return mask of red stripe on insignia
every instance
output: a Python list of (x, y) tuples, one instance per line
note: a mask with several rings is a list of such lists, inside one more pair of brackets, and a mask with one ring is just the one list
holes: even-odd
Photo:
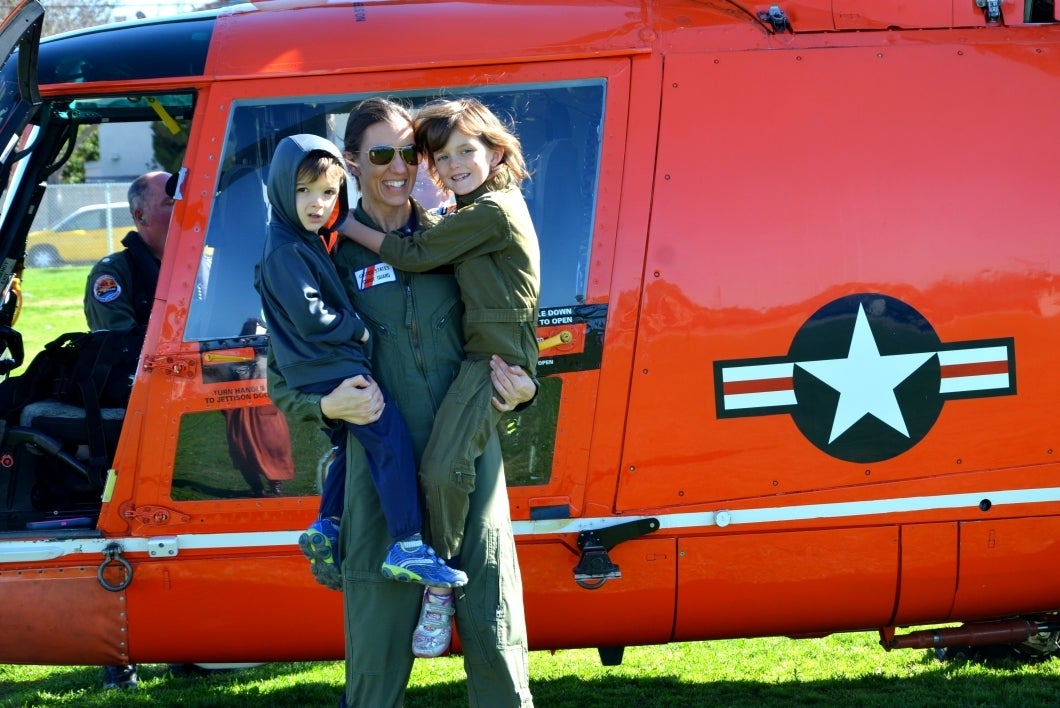
[(733, 395), (791, 390), (793, 387), (793, 379), (789, 377), (780, 378), (752, 380), (725, 382), (723, 389), (723, 395)]
[(1008, 361), (992, 361), (990, 362), (985, 362), (957, 364), (942, 366), (940, 372), (942, 378), (950, 378), (987, 375), (1004, 374), (1008, 372)]

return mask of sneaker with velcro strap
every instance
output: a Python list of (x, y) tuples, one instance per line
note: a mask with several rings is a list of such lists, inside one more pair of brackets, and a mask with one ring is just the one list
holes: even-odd
[(462, 571), (449, 566), (439, 557), (430, 545), (413, 540), (412, 542), (397, 542), (392, 545), (381, 568), (382, 574), (389, 579), (405, 582), (415, 582), (430, 586), (450, 588), (464, 586), (467, 582), (467, 575)]

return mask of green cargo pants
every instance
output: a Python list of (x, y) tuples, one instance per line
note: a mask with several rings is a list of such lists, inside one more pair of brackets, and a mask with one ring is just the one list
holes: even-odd
[[(494, 431), (477, 463), (477, 484), (469, 499), (466, 533), (461, 554), (461, 568), (470, 575), (467, 587), (457, 590), (456, 625), (468, 678), (469, 705), (474, 708), (531, 707), (533, 703), (529, 688), (528, 653), (521, 579), (512, 531), (499, 441)], [(346, 702), (349, 707), (381, 708), (401, 706), (412, 665), (411, 636), (419, 617), (423, 586), (385, 580), (378, 569), (391, 542), (361, 449), (353, 436), (348, 438), (347, 488), (340, 543), (344, 581), (344, 614), (346, 626)]]

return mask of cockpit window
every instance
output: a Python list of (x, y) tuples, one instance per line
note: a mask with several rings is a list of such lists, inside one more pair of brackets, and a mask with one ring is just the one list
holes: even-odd
[[(445, 95), (475, 95), (499, 115), (511, 118), (532, 175), (524, 184), (524, 193), (540, 240), (542, 257), (541, 308), (567, 306), (585, 301), (595, 199), (599, 165), (605, 87), (603, 79), (542, 84), (466, 89), (446, 89)], [(222, 168), (216, 189), (185, 337), (188, 342), (236, 338), (245, 322), (260, 315), (260, 302), (253, 285), (253, 270), (260, 258), (267, 218), (265, 186), (269, 161), (277, 143), (287, 135), (308, 132), (329, 138), (341, 149), (347, 116), (352, 107), (367, 95), (307, 99), (306, 98), (234, 103), (230, 117)], [(422, 166), (413, 196), (428, 208), (436, 206), (441, 198)], [(416, 108), (439, 94), (424, 92), (397, 96)]]

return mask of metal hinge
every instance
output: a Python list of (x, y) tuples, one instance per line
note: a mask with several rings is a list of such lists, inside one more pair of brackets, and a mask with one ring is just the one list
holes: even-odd
[(621, 578), (621, 570), (611, 560), (607, 552), (617, 544), (648, 534), (659, 529), (660, 525), (657, 518), (646, 518), (580, 533), (577, 542), (582, 552), (578, 565), (573, 569), (575, 582), (582, 587), (588, 589), (598, 589), (609, 579)]
[(187, 378), (194, 378), (197, 372), (197, 358), (193, 357), (162, 355), (155, 356), (144, 356), (143, 369), (149, 371), (159, 370), (170, 376), (179, 376)]
[(986, 21), (991, 24), (995, 24), (1000, 22), (1002, 18), (1001, 7), (1001, 0), (976, 0), (976, 6), (983, 10)]
[(128, 501), (121, 506), (120, 511), (122, 518), (129, 520), (135, 520), (145, 525), (164, 525), (172, 522), (177, 523), (188, 523), (191, 519), (190, 515), (159, 505), (147, 505), (137, 506)]
[(179, 550), (176, 536), (165, 536), (163, 537), (153, 537), (149, 538), (147, 544), (149, 556), (153, 558), (163, 558), (174, 557), (179, 554)]
[(793, 31), (787, 15), (778, 5), (771, 5), (767, 11), (760, 11), (758, 15), (760, 20), (764, 22), (769, 22), (774, 32), (789, 32)]

